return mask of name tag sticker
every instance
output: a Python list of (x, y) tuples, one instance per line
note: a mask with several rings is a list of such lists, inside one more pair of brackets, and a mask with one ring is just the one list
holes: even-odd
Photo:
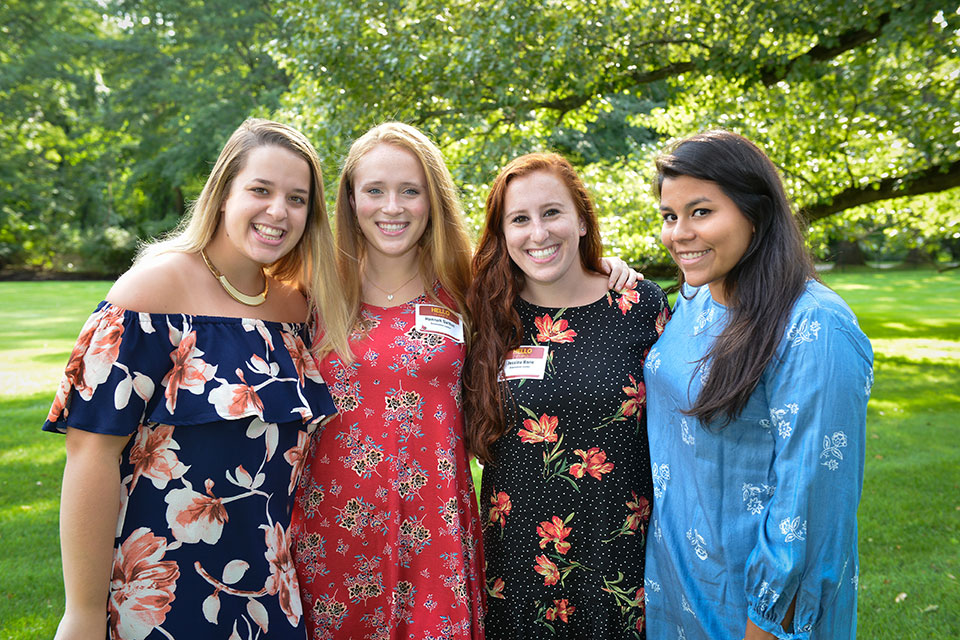
[(507, 354), (500, 380), (522, 379), (543, 379), (546, 365), (549, 354), (549, 348), (542, 346), (522, 346), (511, 351)]
[(416, 307), (416, 330), (423, 332), (437, 334), (447, 337), (460, 343), (464, 343), (463, 326), (460, 316), (454, 312), (439, 305), (419, 304)]

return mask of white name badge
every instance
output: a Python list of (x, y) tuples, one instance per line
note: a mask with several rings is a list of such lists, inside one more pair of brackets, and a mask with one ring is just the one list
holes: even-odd
[(501, 380), (524, 379), (543, 379), (546, 365), (549, 354), (549, 348), (542, 346), (522, 346), (508, 352), (500, 378)]
[(416, 306), (416, 327), (418, 331), (442, 335), (460, 343), (464, 343), (463, 326), (460, 316), (454, 312), (439, 305), (420, 304)]

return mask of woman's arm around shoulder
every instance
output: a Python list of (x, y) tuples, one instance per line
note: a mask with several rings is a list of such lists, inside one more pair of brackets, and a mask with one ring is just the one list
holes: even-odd
[(119, 457), (129, 438), (89, 432), (68, 427), (66, 437), (67, 459), (63, 478), (60, 513), (60, 533), (66, 607), (56, 635), (56, 640), (102, 640), (106, 635), (107, 604), (116, 530), (120, 507), (120, 482)]

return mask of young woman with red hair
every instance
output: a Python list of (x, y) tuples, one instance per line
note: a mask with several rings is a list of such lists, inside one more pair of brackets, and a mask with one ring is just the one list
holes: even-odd
[(642, 373), (645, 354), (662, 330), (668, 316), (667, 299), (657, 285), (646, 281), (612, 292), (600, 265), (601, 243), (593, 202), (571, 164), (557, 154), (528, 154), (509, 163), (496, 178), (486, 204), (486, 225), (474, 258), (474, 280), (466, 299), (476, 331), (464, 374), (468, 446), (485, 464), (481, 497), (484, 526), (488, 611), (485, 623), (487, 638), (537, 637), (548, 627), (559, 638), (644, 638), (643, 551), (652, 495), (645, 425)]

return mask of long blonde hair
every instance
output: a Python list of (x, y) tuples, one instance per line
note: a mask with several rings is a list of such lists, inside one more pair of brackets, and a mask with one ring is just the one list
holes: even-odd
[(310, 169), (311, 181), (307, 221), (301, 238), (293, 249), (266, 269), (269, 275), (292, 284), (304, 292), (310, 307), (309, 318), (319, 318), (323, 337), (316, 347), (321, 356), (333, 350), (346, 353), (350, 319), (340, 291), (335, 261), (334, 241), (326, 210), (320, 161), (315, 149), (303, 134), (288, 125), (268, 120), (250, 118), (244, 121), (232, 134), (224, 146), (199, 196), (191, 205), (187, 214), (177, 228), (163, 239), (143, 245), (137, 257), (138, 262), (147, 257), (169, 252), (196, 253), (205, 248), (212, 239), (220, 221), (222, 205), (229, 192), (231, 182), (242, 169), (250, 152), (258, 147), (275, 146), (288, 150), (303, 159)]
[(346, 158), (340, 177), (336, 207), (336, 229), (337, 257), (347, 309), (355, 323), (359, 318), (362, 286), (360, 268), (365, 255), (366, 246), (351, 199), (354, 187), (353, 178), (360, 159), (379, 144), (389, 144), (409, 151), (416, 156), (424, 169), (429, 207), (429, 221), (418, 243), (420, 248), (419, 270), (430, 297), (435, 299), (430, 283), (435, 279), (454, 300), (468, 327), (466, 293), (471, 281), (471, 245), (464, 220), (463, 210), (453, 180), (440, 151), (421, 131), (412, 126), (397, 122), (387, 122), (372, 128), (353, 143)]

